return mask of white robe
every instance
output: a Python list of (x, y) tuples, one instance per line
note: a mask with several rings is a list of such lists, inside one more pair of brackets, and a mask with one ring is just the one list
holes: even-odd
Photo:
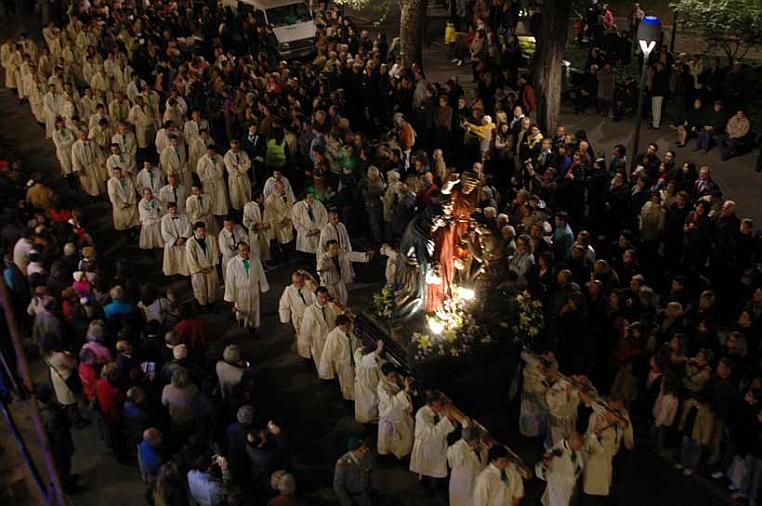
[(223, 227), (217, 236), (219, 249), (222, 255), (221, 264), (224, 282), (226, 279), (227, 265), (230, 260), (238, 255), (237, 244), (242, 241), (248, 243), (248, 235), (243, 227), (240, 225), (235, 224), (232, 231), (229, 231)]
[(292, 222), (297, 234), (296, 241), (296, 250), (305, 253), (315, 253), (317, 249), (320, 233), (323, 228), (327, 225), (328, 221), (327, 211), (321, 202), (314, 200), (311, 207), (314, 219), (310, 219), (308, 209), (310, 206), (303, 200), (295, 203), (292, 212)]
[(479, 475), (476, 479), (473, 492), (473, 500), (466, 503), (470, 506), (510, 506), (516, 501), (520, 500), (524, 495), (524, 487), (522, 478), (512, 462), (505, 470), (507, 478), (507, 482), (502, 480), (500, 469), (492, 464), (488, 465)]
[(272, 238), (271, 229), (262, 227), (270, 224), (269, 214), (264, 206), (260, 210), (259, 203), (251, 201), (244, 206), (242, 224), (249, 230), (249, 243), (252, 254), (258, 257), (263, 261), (271, 259), (270, 244)]
[(456, 429), (445, 415), (440, 413), (438, 423), (434, 423), (435, 412), (427, 405), (419, 409), (415, 417), (415, 439), (410, 462), (410, 471), (416, 474), (436, 478), (445, 478), (447, 474), (447, 435)]
[[(143, 168), (137, 175), (137, 189), (140, 193), (145, 188), (151, 189), (153, 194), (158, 197), (162, 187), (165, 185), (165, 180), (164, 175), (160, 169), (156, 167), (152, 167), (151, 169), (147, 169)], [(158, 199), (162, 201), (163, 206), (165, 204), (161, 198)]]
[(190, 170), (194, 173), (196, 173), (199, 160), (203, 156), (207, 154), (209, 146), (215, 146), (214, 140), (209, 137), (205, 140), (199, 137), (192, 141), (189, 141), (188, 146), (188, 163)]
[(410, 395), (397, 385), (389, 382), (382, 378), (377, 387), (379, 419), (377, 443), (377, 451), (379, 455), (394, 454), (397, 458), (401, 458), (411, 453), (414, 439), (412, 409), (412, 404)]
[(521, 398), (519, 424), (519, 430), (522, 435), (529, 437), (536, 437), (545, 433), (547, 426), (548, 408), (545, 396), (548, 389), (543, 376), (539, 369), (540, 363), (537, 358), (526, 352), (522, 352), (521, 356), (525, 363), (522, 373), (523, 379)]
[[(471, 500), (475, 482), (477, 477), (487, 464), (487, 450), (480, 447), (478, 457), (474, 448), (461, 438), (447, 449), (447, 461), (451, 470), (449, 482), (449, 506), (471, 506)], [(510, 502), (505, 505), (510, 506)]]
[(220, 216), (224, 216), (228, 214), (229, 207), (227, 189), (223, 177), (224, 163), (222, 157), (215, 153), (213, 158), (206, 154), (199, 159), (197, 167), (197, 174), (203, 186), (204, 192), (210, 195), (212, 199), (211, 206), (212, 215)]
[(163, 248), (164, 242), (161, 232), (161, 218), (165, 211), (159, 200), (155, 197), (149, 201), (144, 198), (141, 199), (138, 205), (139, 214), (141, 225), (141, 229), (139, 241), (139, 248), (146, 249)]
[(180, 184), (186, 188), (190, 188), (193, 182), (192, 177), (187, 165), (183, 150), (178, 146), (176, 149), (171, 146), (166, 146), (160, 156), (160, 165), (165, 174), (170, 175), (174, 174), (178, 176)]
[(322, 353), (328, 331), (335, 327), (335, 321), (337, 314), (335, 307), (332, 303), (328, 303), (325, 307), (325, 319), (317, 301), (304, 311), (297, 343), (298, 353), (302, 358), (309, 359), (311, 355), (317, 365), (320, 363)]
[(91, 196), (97, 196), (102, 194), (105, 186), (101, 180), (101, 175), (95, 150), (98, 149), (93, 142), (78, 140), (73, 143), (71, 149), (72, 169), (78, 175), (80, 183), (87, 194)]
[(542, 506), (569, 506), (579, 475), (584, 467), (583, 456), (581, 451), (572, 452), (565, 439), (552, 447), (549, 452), (557, 449), (563, 452), (560, 456), (552, 458), (547, 467), (541, 462), (535, 466), (535, 473), (537, 477), (547, 482), (546, 488), (541, 498)]
[(158, 192), (158, 196), (165, 208), (169, 202), (175, 202), (177, 205), (178, 213), (182, 214), (186, 213), (186, 202), (187, 198), (186, 194), (186, 190), (184, 186), (180, 184), (176, 187), (176, 191), (168, 184), (161, 187), (161, 188)]
[(162, 217), (161, 224), (161, 232), (164, 243), (164, 247), (163, 264), (162, 269), (165, 276), (170, 276), (178, 274), (185, 276), (189, 275), (186, 258), (185, 245), (179, 246), (176, 243), (178, 238), (183, 238), (187, 240), (192, 234), (192, 227), (187, 215), (178, 213), (176, 219), (167, 214)]
[(208, 121), (204, 119), (200, 119), (197, 124), (195, 120), (190, 120), (184, 123), (183, 133), (186, 140), (189, 145), (199, 137), (199, 133), (201, 129), (209, 131), (209, 125)]
[(285, 193), (288, 194), (292, 201), (296, 203), (296, 198), (291, 185), (288, 179), (283, 175), (280, 176), (282, 177), (278, 180), (271, 176), (265, 182), (263, 188), (263, 193), (266, 198), (275, 192), (275, 186), (277, 182), (282, 182), (284, 185)]
[(133, 175), (137, 173), (136, 164), (137, 142), (135, 136), (132, 132), (128, 131), (123, 134), (117, 133), (112, 136), (111, 142), (116, 143), (120, 145), (120, 152), (129, 171)]
[(569, 437), (576, 429), (576, 423), (578, 410), (580, 399), (578, 390), (573, 389), (567, 394), (566, 389), (567, 382), (564, 379), (555, 383), (551, 388), (547, 390), (545, 397), (549, 410), (548, 428), (550, 435), (550, 446), (555, 445)]
[(345, 400), (354, 400), (355, 378), (355, 353), (362, 345), (355, 335), (351, 332), (344, 333), (338, 326), (328, 333), (318, 367), (318, 375), (321, 379), (330, 380), (338, 375), (342, 395)]
[[(274, 192), (265, 200), (265, 206), (270, 218), (271, 230), (274, 238), (280, 244), (286, 244), (294, 240), (293, 228), (291, 219), (294, 201), (285, 192), (282, 196)], [(289, 220), (285, 224), (281, 223), (285, 220)], [(286, 201), (282, 201), (285, 195)]]
[(355, 411), (355, 420), (361, 423), (378, 423), (379, 415), (378, 405), (379, 401), (377, 389), (380, 380), (379, 359), (375, 351), (364, 355), (362, 348), (355, 350), (355, 380), (354, 389)]
[(186, 200), (186, 211), (192, 224), (201, 221), (205, 223), (208, 235), (215, 237), (219, 232), (219, 227), (216, 220), (211, 212), (211, 197), (205, 193), (198, 196), (190, 195)]
[[(215, 303), (219, 282), (216, 265), (219, 265), (219, 253), (215, 239), (207, 234), (206, 241), (206, 251), (203, 250), (193, 235), (186, 243), (186, 260), (191, 276), (191, 282), (194, 296), (199, 303), (203, 306)], [(211, 269), (209, 273), (202, 273), (203, 268)]]
[(240, 210), (252, 199), (251, 182), (247, 173), (251, 166), (251, 162), (247, 154), (241, 150), (237, 153), (233, 152), (231, 148), (224, 156), (224, 162), (228, 175), (228, 182), (230, 201), (230, 205), (233, 209)]
[(57, 94), (54, 94), (49, 91), (43, 96), (43, 111), (46, 127), (46, 138), (52, 138), (55, 131), (55, 120), (59, 113), (58, 108), (58, 103)]
[[(301, 297), (299, 294), (299, 289), (292, 284), (286, 287), (283, 292), (279, 301), (279, 318), (281, 323), (285, 324), (290, 323), (293, 325), (296, 335), (298, 336), (301, 326), (302, 319), (306, 308), (315, 303), (315, 295), (312, 291), (305, 287), (301, 287)], [(304, 358), (309, 358), (309, 355)]]
[(135, 105), (130, 111), (129, 118), (130, 122), (134, 125), (136, 133), (137, 145), (142, 149), (148, 148), (155, 138), (155, 117), (150, 106), (145, 105), (141, 108), (139, 105)]
[(112, 205), (114, 228), (117, 230), (127, 230), (131, 228), (136, 227), (140, 224), (136, 202), (136, 192), (131, 180), (127, 177), (123, 175), (123, 179), (110, 178), (107, 184), (108, 195)]
[(318, 261), (324, 253), (328, 251), (327, 244), (329, 240), (337, 240), (340, 249), (346, 252), (352, 252), (352, 247), (351, 242), (345, 225), (340, 222), (335, 226), (330, 223), (326, 224), (322, 229), (319, 238), (316, 254)]
[(599, 496), (609, 496), (613, 473), (613, 466), (612, 461), (617, 452), (619, 442), (618, 433), (620, 429), (616, 426), (610, 426), (603, 430), (600, 437), (596, 436), (595, 429), (606, 427), (609, 423), (602, 412), (594, 411), (590, 417), (585, 439), (586, 443), (585, 448), (587, 456), (585, 463), (583, 486), (584, 494)]
[(71, 150), (75, 140), (74, 134), (68, 128), (64, 128), (54, 131), (52, 138), (56, 147), (56, 153), (60, 166), (62, 175), (67, 176), (73, 173), (72, 167)]
[(236, 256), (227, 263), (224, 300), (233, 303), (236, 310), (236, 319), (246, 327), (258, 328), (260, 324), (260, 293), (265, 293), (270, 289), (260, 260), (256, 258), (249, 258), (249, 270), (245, 266), (244, 261), (240, 256)]
[(321, 284), (327, 288), (330, 295), (336, 299), (342, 307), (346, 306), (348, 302), (348, 297), (347, 284), (351, 284), (354, 280), (354, 272), (347, 254), (342, 251), (338, 251), (338, 257), (339, 269), (337, 269), (333, 259), (329, 253), (325, 253), (320, 259), (317, 264), (317, 271), (319, 275)]
[(121, 123), (129, 120), (129, 118), (131, 111), (130, 101), (126, 99), (122, 101), (114, 100), (108, 104), (108, 110), (110, 118), (110, 123), (116, 127)]

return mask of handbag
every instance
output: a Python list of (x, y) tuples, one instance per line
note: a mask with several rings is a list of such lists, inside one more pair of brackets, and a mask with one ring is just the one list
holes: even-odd
[(46, 362), (49, 366), (56, 374), (65, 384), (72, 394), (77, 395), (82, 392), (82, 386), (81, 381), (77, 372), (72, 373), (67, 379), (64, 379), (58, 369), (45, 359)]

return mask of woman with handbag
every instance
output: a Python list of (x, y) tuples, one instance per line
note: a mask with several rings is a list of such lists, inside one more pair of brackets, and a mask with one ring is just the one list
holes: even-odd
[(51, 381), (57, 401), (65, 408), (74, 428), (80, 429), (89, 425), (90, 421), (81, 416), (78, 404), (82, 391), (78, 370), (77, 359), (68, 352), (64, 351), (59, 339), (54, 336), (44, 335), (39, 343), (43, 357), (50, 370)]

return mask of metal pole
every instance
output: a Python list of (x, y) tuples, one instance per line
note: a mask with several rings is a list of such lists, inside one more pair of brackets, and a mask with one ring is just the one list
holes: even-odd
[(46, 499), (48, 495), (47, 486), (43, 481), (29, 451), (6, 403), (4, 399), (0, 404), (0, 408), (10, 429), (11, 434), (16, 441), (23, 458), (30, 471), (34, 482), (42, 498)]
[(674, 53), (675, 49), (676, 33), (677, 32), (678, 18), (677, 13), (673, 11), (673, 20), (670, 39), (670, 53)]
[(633, 145), (631, 155), (633, 162), (633, 167), (637, 162), (637, 158), (639, 146), (640, 138), (641, 122), (643, 113), (644, 101), (644, 91), (647, 73), (648, 63), (648, 55), (643, 52), (643, 61), (641, 77), (639, 88), (639, 96)]
[(59, 476), (52, 453), (51, 447), (44, 429), (40, 412), (36, 397), (34, 393), (32, 377), (23, 348), (21, 336), (17, 326), (15, 316), (11, 307), (9, 292), (4, 277), (0, 275), (0, 304), (5, 313), (7, 325), (16, 354), (19, 371), (28, 395), (28, 404), (31, 416), (43, 454), (52, 490), (47, 498), (50, 503), (59, 506), (68, 506), (68, 502), (64, 494)]

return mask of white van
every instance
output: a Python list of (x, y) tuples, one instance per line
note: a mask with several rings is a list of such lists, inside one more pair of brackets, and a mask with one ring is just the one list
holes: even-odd
[(264, 25), (271, 25), (278, 42), (278, 54), (280, 59), (290, 59), (314, 55), (316, 51), (315, 42), (315, 23), (308, 3), (303, 0), (222, 0), (223, 6), (230, 7), (235, 11), (239, 3), (251, 7), (258, 22)]

